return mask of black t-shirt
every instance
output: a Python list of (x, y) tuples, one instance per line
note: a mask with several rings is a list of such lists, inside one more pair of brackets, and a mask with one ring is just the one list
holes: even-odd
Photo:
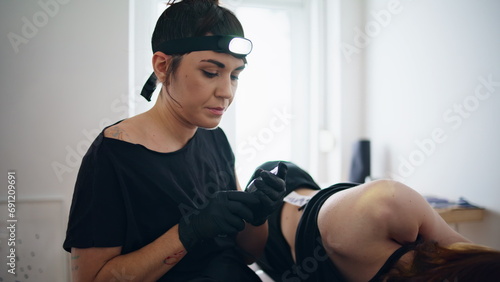
[[(215, 191), (226, 190), (236, 190), (236, 183), (234, 171), (234, 156), (226, 137), (220, 128), (212, 130), (199, 129), (184, 147), (177, 151), (169, 153), (162, 153), (150, 150), (141, 145), (104, 137), (103, 132), (97, 137), (84, 157), (78, 175), (71, 207), (66, 238), (63, 247), (67, 252), (73, 247), (81, 248), (122, 246), (122, 254), (133, 252), (152, 242), (179, 222), (182, 216), (188, 216), (197, 209), (203, 209)], [(237, 281), (233, 278), (243, 281), (255, 281), (255, 275), (244, 263), (236, 251), (235, 237), (229, 236), (204, 241), (191, 251), (159, 281), (186, 281), (200, 277), (210, 276), (215, 281)], [(213, 281), (207, 278), (202, 281)]]

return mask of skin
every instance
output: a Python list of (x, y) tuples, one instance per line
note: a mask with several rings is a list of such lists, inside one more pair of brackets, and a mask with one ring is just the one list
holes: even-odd
[[(151, 150), (162, 152), (172, 152), (181, 149), (194, 135), (198, 127), (207, 128), (215, 128), (220, 122), (224, 112), (232, 102), (238, 85), (238, 76), (245, 66), (244, 61), (227, 54), (208, 51), (202, 51), (185, 54), (175, 75), (165, 82), (158, 99), (152, 109), (144, 113), (125, 120), (120, 123), (105, 130), (104, 136), (144, 146)], [(175, 266), (187, 253), (179, 238), (177, 224), (154, 241), (140, 249), (125, 255), (121, 255), (122, 247), (71, 249), (71, 265), (73, 281), (141, 281), (155, 281)], [(247, 224), (244, 230), (238, 234), (237, 242), (246, 254), (244, 256), (249, 264), (262, 253), (267, 235), (267, 223), (258, 227)], [(154, 71), (159, 81), (165, 81), (167, 67), (173, 57), (157, 51), (152, 58)], [(241, 190), (238, 183), (237, 189)]]
[[(332, 195), (321, 208), (318, 217), (318, 225), (324, 246), (330, 258), (339, 269), (348, 281), (368, 281), (376, 274), (391, 254), (403, 244), (415, 241), (419, 233), (424, 239), (434, 240), (445, 247), (460, 242), (470, 243), (470, 241), (453, 230), (432, 208), (420, 194), (402, 183), (389, 180), (378, 180), (351, 188)], [(293, 205), (285, 203), (282, 210), (281, 219), (281, 225), (283, 234), (294, 254), (294, 241), (297, 225), (302, 213)], [(303, 195), (313, 195), (318, 192), (308, 189), (299, 189), (295, 191)], [(410, 252), (400, 259), (410, 263)]]

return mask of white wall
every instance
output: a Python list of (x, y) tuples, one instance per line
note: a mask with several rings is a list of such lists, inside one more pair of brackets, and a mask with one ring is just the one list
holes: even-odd
[[(17, 265), (18, 281), (68, 281), (65, 266), (67, 258), (62, 248), (70, 202), (77, 171), (82, 155), (103, 126), (127, 115), (128, 69), (128, 1), (118, 0), (98, 1), (60, 0), (24, 0), (20, 1), (0, 1), (0, 90), (0, 124), (1, 128), (0, 143), (0, 199), (5, 200), (7, 193), (7, 172), (15, 169), (17, 178), (17, 254), (19, 258)], [(1, 256), (0, 277), (2, 281), (13, 281), (14, 276), (6, 273), (4, 260), (7, 256), (6, 227), (7, 211), (4, 205), (0, 205), (0, 248)], [(22, 42), (12, 44), (9, 36)]]
[(335, 23), (341, 26), (338, 29), (338, 35), (333, 37), (339, 41), (335, 42), (328, 47), (335, 53), (339, 53), (337, 60), (331, 61), (329, 65), (339, 64), (339, 74), (332, 73), (333, 78), (328, 81), (332, 85), (338, 85), (326, 94), (337, 97), (330, 106), (332, 110), (333, 114), (337, 113), (332, 122), (336, 126), (332, 129), (335, 133), (336, 139), (336, 145), (331, 158), (334, 159), (340, 156), (340, 160), (336, 159), (337, 163), (336, 166), (331, 166), (333, 170), (339, 171), (340, 179), (329, 179), (330, 183), (342, 181), (347, 181), (349, 173), (352, 143), (358, 139), (366, 137), (364, 124), (365, 108), (364, 89), (365, 85), (364, 78), (365, 74), (363, 69), (364, 65), (365, 53), (362, 48), (352, 48), (354, 41), (355, 28), (362, 26), (364, 19), (364, 1), (356, 1), (336, 0), (334, 6), (330, 8), (331, 15), (338, 8), (337, 16), (341, 18)]
[[(357, 71), (358, 82), (350, 81), (344, 77), (341, 82), (346, 84), (342, 96), (351, 101), (354, 111), (359, 110), (365, 113), (361, 121), (342, 120), (344, 125), (353, 127), (351, 137), (369, 137), (372, 142), (372, 169), (374, 177), (390, 177), (403, 181), (423, 194), (440, 196), (455, 200), (462, 196), (471, 202), (487, 208), (487, 217), (481, 222), (460, 224), (458, 228), (461, 233), (478, 243), (500, 248), (500, 177), (498, 161), (500, 157), (500, 132), (498, 124), (500, 117), (500, 40), (498, 35), (500, 2), (493, 0), (469, 1), (464, 0), (418, 1), (377, 0), (373, 1), (354, 1), (363, 8), (363, 21), (355, 23), (343, 19), (343, 41), (360, 53), (344, 53), (342, 64), (347, 73)], [(358, 11), (352, 9), (346, 11), (345, 17)], [(348, 163), (348, 158), (344, 158), (344, 163)]]

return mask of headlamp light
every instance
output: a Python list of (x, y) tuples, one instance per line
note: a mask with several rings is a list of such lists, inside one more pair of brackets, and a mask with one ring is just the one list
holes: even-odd
[(237, 57), (244, 57), (252, 51), (252, 42), (245, 38), (235, 36), (223, 35), (213, 35), (215, 36), (192, 37), (170, 40), (164, 42), (152, 50), (155, 52), (160, 51), (168, 55), (175, 54), (182, 54), (195, 51), (205, 51), (209, 50), (219, 52), (228, 53)]
[[(226, 53), (230, 54), (238, 58), (243, 58), (251, 52), (253, 47), (252, 42), (248, 39), (242, 37), (226, 35), (212, 35), (214, 36), (190, 37), (165, 41), (153, 49), (153, 53), (160, 51), (168, 55), (179, 54), (183, 54), (196, 51), (212, 51)], [(156, 88), (157, 79), (154, 73), (149, 77), (140, 94), (150, 102), (153, 93)]]

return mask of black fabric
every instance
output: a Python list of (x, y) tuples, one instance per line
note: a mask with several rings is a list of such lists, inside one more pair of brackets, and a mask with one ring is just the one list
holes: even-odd
[(156, 76), (154, 72), (153, 72), (148, 79), (142, 89), (140, 95), (143, 96), (149, 103), (151, 100), (151, 98), (153, 94), (156, 89), (158, 81)]
[(366, 178), (371, 175), (371, 169), (370, 146), (370, 140), (358, 140), (353, 146), (353, 151), (351, 163), (351, 167), (349, 175), (349, 181), (356, 183), (364, 183)]
[(419, 234), (416, 241), (403, 245), (399, 248), (388, 258), (384, 264), (372, 279), (369, 280), (369, 282), (374, 282), (383, 281), (382, 276), (389, 272), (394, 265), (396, 263), (397, 263), (400, 258), (407, 253), (415, 249), (417, 245), (421, 244), (423, 241), (422, 237)]
[[(289, 246), (282, 234), (281, 229), (281, 209), (283, 204), (282, 202), (279, 208), (268, 218), (269, 234), (263, 255), (257, 260), (257, 263), (264, 272), (275, 281), (281, 281), (283, 273), (291, 268), (294, 262)], [(316, 190), (321, 189), (315, 182), (309, 174), (291, 162), (284, 162), (288, 168), (285, 182), (286, 188), (286, 195), (300, 187), (305, 187)], [(271, 161), (259, 166), (256, 171), (260, 168), (266, 170), (271, 170), (277, 166), (280, 161)]]
[[(180, 150), (169, 153), (161, 153), (150, 150), (143, 146), (105, 137), (102, 132), (93, 143), (84, 157), (78, 175), (71, 207), (64, 249), (69, 252), (72, 247), (82, 248), (122, 246), (122, 254), (130, 253), (150, 243), (179, 222), (181, 216), (188, 216), (198, 208), (203, 208), (215, 191), (236, 189), (236, 182), (234, 172), (234, 156), (226, 137), (221, 129), (209, 130), (199, 129), (191, 140)], [(227, 236), (204, 241), (192, 251), (187, 254), (175, 267), (158, 281), (187, 281), (200, 277), (209, 277), (202, 281), (261, 281), (246, 265), (235, 250), (235, 237)], [(221, 262), (220, 266), (215, 262)]]
[(321, 238), (317, 222), (318, 215), (321, 207), (330, 196), (340, 191), (354, 187), (360, 184), (350, 183), (339, 183), (323, 189), (313, 196), (306, 206), (298, 226), (296, 236), (296, 242), (295, 249), (297, 262), (295, 266), (287, 272), (284, 281), (327, 281), (332, 282), (341, 281), (345, 281), (344, 277), (329, 258), (322, 244)]

